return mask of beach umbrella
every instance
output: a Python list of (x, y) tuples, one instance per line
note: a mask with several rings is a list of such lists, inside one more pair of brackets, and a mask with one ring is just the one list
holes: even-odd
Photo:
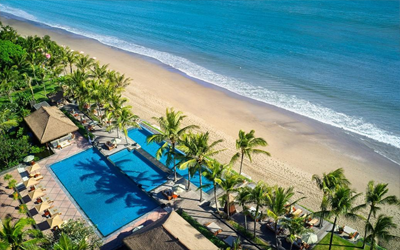
[(38, 189), (35, 189), (35, 190), (28, 193), (28, 194), (32, 201), (33, 200), (37, 198), (45, 195), (45, 194), (42, 190)]
[(59, 227), (60, 227), (63, 222), (63, 221), (59, 215), (57, 215), (51, 218), (47, 219), (48, 225), (49, 223), (50, 228)]
[(40, 213), (49, 208), (50, 208), (51, 204), (47, 201), (43, 202), (37, 205), (35, 205), (35, 209), (39, 212), (37, 213)]
[(111, 140), (112, 145), (113, 144), (117, 144), (121, 142), (121, 139), (117, 138), (115, 138)]
[(24, 182), (25, 187), (27, 187), (27, 188), (31, 186), (35, 185), (39, 183), (39, 181), (38, 181), (33, 178), (29, 178), (25, 181)]
[(27, 156), (22, 160), (25, 162), (31, 162), (34, 158), (34, 156), (33, 155), (29, 155)]
[(40, 169), (42, 167), (37, 163), (36, 163), (32, 165), (27, 167), (26, 170), (30, 173), (31, 173)]
[(182, 184), (177, 184), (173, 186), (172, 189), (174, 193), (178, 194), (182, 193), (186, 191), (186, 187)]
[(306, 233), (301, 236), (302, 241), (308, 244), (313, 244), (318, 242), (318, 236), (316, 234), (312, 233)]

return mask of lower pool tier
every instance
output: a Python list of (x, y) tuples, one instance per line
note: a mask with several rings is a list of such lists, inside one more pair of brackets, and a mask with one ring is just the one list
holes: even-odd
[(51, 168), (60, 181), (82, 210), (97, 228), (103, 236), (106, 236), (136, 219), (158, 207), (158, 204), (144, 192), (117, 168), (110, 163), (104, 156), (99, 153), (97, 149), (91, 148), (78, 154), (52, 165)]

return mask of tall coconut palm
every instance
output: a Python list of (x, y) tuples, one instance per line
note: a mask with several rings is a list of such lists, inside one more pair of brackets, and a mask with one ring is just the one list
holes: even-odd
[(248, 209), (246, 205), (250, 202), (251, 194), (252, 190), (250, 187), (246, 186), (238, 189), (238, 193), (235, 199), (238, 204), (238, 205), (242, 207), (243, 214), (245, 219), (245, 225), (246, 231), (248, 228), (247, 217), (248, 213)]
[[(202, 178), (203, 166), (206, 164), (210, 157), (212, 157), (224, 150), (216, 150), (213, 148), (223, 141), (222, 139), (209, 143), (209, 134), (207, 131), (206, 133), (192, 134), (194, 133), (185, 134), (182, 139), (179, 147), (185, 154), (184, 158), (179, 164), (181, 169), (188, 169), (190, 177), (190, 169), (192, 169), (199, 174), (200, 184), (199, 191), (200, 189), (200, 201), (202, 201)], [(188, 184), (190, 186), (190, 180)]]
[(277, 228), (278, 222), (287, 211), (287, 206), (291, 207), (299, 201), (305, 198), (303, 197), (298, 199), (290, 203), (290, 199), (294, 196), (294, 188), (292, 187), (285, 189), (284, 188), (275, 186), (267, 193), (266, 198), (266, 203), (268, 207), (269, 208), (267, 212), (268, 216), (273, 218), (274, 220), (275, 226), (274, 231), (275, 229), (275, 234), (276, 244), (278, 240), (277, 238), (278, 232)]
[(78, 59), (78, 55), (75, 51), (71, 50), (68, 48), (66, 48), (65, 59), (64, 59), (69, 65), (70, 70), (70, 74), (72, 74), (73, 70), (72, 69), (73, 64), (75, 64), (76, 63)]
[[(214, 196), (216, 207), (216, 211), (219, 212), (217, 197), (216, 191), (217, 189), (217, 180), (222, 178), (224, 172), (228, 170), (230, 165), (226, 164), (222, 164), (217, 161), (218, 160), (213, 159), (209, 161), (207, 161), (207, 168), (205, 168), (203, 174), (205, 177), (213, 182), (213, 186)], [(203, 185), (203, 189), (204, 188), (208, 187), (208, 185)]]
[(236, 149), (239, 151), (231, 158), (231, 163), (232, 163), (236, 162), (240, 157), (240, 169), (239, 174), (243, 173), (242, 172), (242, 169), (244, 157), (245, 155), (252, 163), (252, 155), (255, 154), (262, 154), (270, 156), (270, 153), (266, 151), (259, 149), (255, 148), (261, 146), (266, 146), (268, 145), (266, 141), (262, 138), (256, 138), (254, 134), (255, 134), (255, 130), (251, 130), (249, 133), (245, 133), (242, 129), (239, 132), (239, 137), (236, 141)]
[(230, 193), (235, 191), (236, 190), (236, 186), (243, 181), (243, 177), (240, 175), (228, 169), (222, 179), (217, 179), (216, 181), (220, 187), (224, 190), (225, 194), (221, 197), (224, 202), (227, 209), (227, 216), (229, 219), (230, 215), (230, 205), (233, 201), (230, 200)]
[(33, 229), (26, 229), (24, 228), (29, 227), (34, 224), (34, 220), (31, 218), (22, 218), (12, 224), (12, 218), (9, 217), (3, 220), (3, 225), (0, 231), (0, 246), (6, 246), (5, 250), (6, 249), (19, 250), (31, 248), (39, 245), (45, 241), (45, 240), (41, 231)]
[(120, 87), (125, 87), (129, 85), (131, 81), (132, 80), (128, 77), (125, 77), (125, 74), (122, 74), (122, 75), (117, 72), (115, 75), (114, 82)]
[(167, 157), (167, 166), (173, 164), (174, 174), (174, 183), (177, 179), (176, 166), (176, 145), (180, 140), (183, 134), (190, 130), (199, 127), (195, 125), (191, 125), (182, 127), (182, 120), (187, 117), (180, 111), (176, 111), (172, 108), (168, 109), (167, 107), (165, 117), (153, 117), (153, 119), (157, 121), (161, 130), (160, 133), (151, 135), (147, 137), (147, 143), (151, 143), (154, 142), (159, 143), (163, 143), (158, 150), (156, 156), (159, 160), (164, 153)]
[(101, 83), (106, 79), (107, 75), (107, 70), (108, 64), (100, 66), (99, 62), (97, 62), (93, 64), (93, 69), (91, 69), (91, 77), (92, 77), (97, 80)]
[[(329, 203), (330, 209), (326, 211), (327, 214), (334, 217), (334, 221), (332, 229), (329, 247), (331, 250), (335, 226), (336, 228), (337, 219), (342, 216), (355, 220), (356, 218), (360, 218), (362, 217), (356, 213), (363, 207), (355, 205), (356, 200), (362, 193), (355, 194), (355, 192), (347, 187), (338, 187), (329, 199)], [(317, 212), (320, 213), (322, 212)]]
[(5, 67), (0, 74), (0, 88), (1, 92), (6, 93), (11, 103), (13, 102), (12, 93), (14, 92), (15, 88), (15, 82), (18, 78), (18, 71), (14, 70), (17, 68), (14, 66), (10, 67)]
[(259, 181), (253, 189), (251, 190), (250, 197), (249, 197), (251, 202), (255, 203), (256, 207), (255, 213), (254, 216), (254, 226), (253, 231), (254, 237), (256, 234), (256, 224), (259, 218), (261, 218), (261, 210), (266, 204), (266, 199), (267, 193), (269, 189), (267, 185), (263, 182)]
[(350, 183), (347, 179), (344, 174), (344, 169), (340, 168), (325, 174), (327, 173), (323, 173), (322, 177), (319, 176), (315, 174), (312, 177), (312, 181), (314, 181), (319, 189), (323, 192), (323, 196), (322, 201), (320, 206), (321, 210), (320, 223), (320, 227), (322, 227), (325, 214), (324, 211), (327, 210), (328, 202), (330, 195), (331, 197), (334, 191), (335, 191), (337, 187), (347, 187), (351, 184)]
[(120, 110), (118, 110), (115, 112), (119, 115), (116, 117), (116, 122), (119, 129), (122, 130), (125, 136), (126, 142), (128, 145), (128, 139), (127, 141), (128, 134), (128, 130), (126, 130), (130, 127), (134, 127), (137, 128), (141, 126), (138, 123), (138, 119), (139, 117), (131, 112), (129, 107), (125, 107)]
[(387, 241), (395, 239), (399, 239), (399, 237), (390, 234), (389, 230), (397, 228), (397, 226), (392, 220), (393, 217), (384, 216), (383, 214), (380, 214), (377, 219), (375, 223), (375, 224), (368, 223), (366, 229), (369, 234), (364, 240), (364, 242), (367, 241), (371, 244), (371, 250), (374, 250), (376, 246), (379, 241)]
[(88, 55), (82, 56), (84, 55), (79, 55), (75, 64), (77, 68), (83, 72), (84, 73), (90, 69), (90, 67), (92, 67), (94, 63), (94, 59), (89, 57)]
[(54, 246), (53, 249), (56, 250), (82, 250), (89, 249), (89, 247), (87, 243), (83, 237), (79, 242), (74, 242), (67, 234), (63, 233), (62, 232), (58, 241)]
[(281, 223), (283, 227), (288, 229), (289, 233), (289, 235), (288, 239), (289, 239), (291, 244), (290, 246), (290, 250), (292, 250), (294, 241), (295, 241), (299, 234), (300, 235), (301, 235), (307, 232), (311, 232), (312, 230), (304, 227), (304, 218), (298, 217), (294, 217), (296, 218), (283, 218), (281, 222)]
[[(387, 188), (388, 184), (380, 183), (374, 185), (374, 181), (370, 181), (368, 184), (365, 197), (365, 202), (364, 207), (369, 206), (369, 211), (368, 216), (366, 222), (366, 226), (364, 239), (365, 239), (366, 239), (367, 233), (367, 228), (370, 222), (371, 215), (375, 216), (376, 218), (376, 213), (380, 210), (382, 205), (387, 205), (385, 204), (392, 205), (399, 204), (399, 201), (397, 197), (393, 195), (389, 196), (386, 196), (387, 192), (388, 194), (389, 189)], [(365, 247), (365, 240), (364, 241), (363, 246), (363, 250)]]

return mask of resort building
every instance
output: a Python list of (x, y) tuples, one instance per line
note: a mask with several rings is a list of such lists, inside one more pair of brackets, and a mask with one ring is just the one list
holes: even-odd
[(24, 118), (25, 121), (35, 135), (42, 144), (58, 139), (78, 130), (78, 127), (61, 111), (56, 107), (49, 107), (43, 106), (28, 116)]
[(127, 248), (133, 250), (139, 249), (144, 250), (162, 249), (169, 250), (202, 250), (200, 249), (209, 250), (218, 249), (212, 242), (205, 237), (178, 214), (174, 210), (172, 212), (162, 218), (143, 228), (135, 232), (130, 236), (126, 237), (123, 241)]

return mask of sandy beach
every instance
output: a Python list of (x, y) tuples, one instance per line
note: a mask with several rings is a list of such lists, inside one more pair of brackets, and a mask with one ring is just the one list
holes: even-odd
[[(184, 124), (198, 124), (202, 131), (209, 131), (213, 140), (224, 139), (222, 147), (228, 149), (216, 157), (220, 162), (227, 162), (235, 152), (235, 140), (240, 129), (247, 131), (254, 129), (257, 136), (266, 139), (269, 145), (266, 149), (272, 156), (255, 156), (252, 163), (246, 161), (242, 171), (251, 176), (254, 181), (262, 180), (271, 185), (278, 184), (285, 187), (294, 186), (297, 198), (306, 195), (307, 199), (300, 203), (313, 210), (318, 210), (321, 194), (311, 181), (311, 176), (339, 168), (343, 168), (354, 189), (360, 192), (365, 192), (368, 181), (389, 183), (390, 193), (400, 196), (400, 166), (377, 154), (350, 135), (341, 130), (272, 106), (245, 98), (208, 84), (195, 81), (172, 69), (151, 60), (103, 45), (97, 41), (74, 35), (60, 30), (47, 28), (16, 20), (0, 18), (1, 22), (13, 26), (21, 35), (49, 35), (52, 39), (77, 51), (82, 51), (96, 58), (103, 64), (109, 64), (109, 68), (125, 74), (132, 79), (132, 83), (127, 87), (124, 96), (128, 98), (134, 112), (143, 119), (154, 123), (151, 118), (163, 115), (168, 106), (184, 112), (188, 117)], [(395, 223), (400, 224), (400, 210), (392, 207), (385, 213), (395, 217)], [(363, 222), (345, 222), (341, 220), (339, 224), (347, 224), (363, 232)], [(238, 170), (238, 163), (233, 167)], [(399, 234), (400, 228), (394, 233)]]

